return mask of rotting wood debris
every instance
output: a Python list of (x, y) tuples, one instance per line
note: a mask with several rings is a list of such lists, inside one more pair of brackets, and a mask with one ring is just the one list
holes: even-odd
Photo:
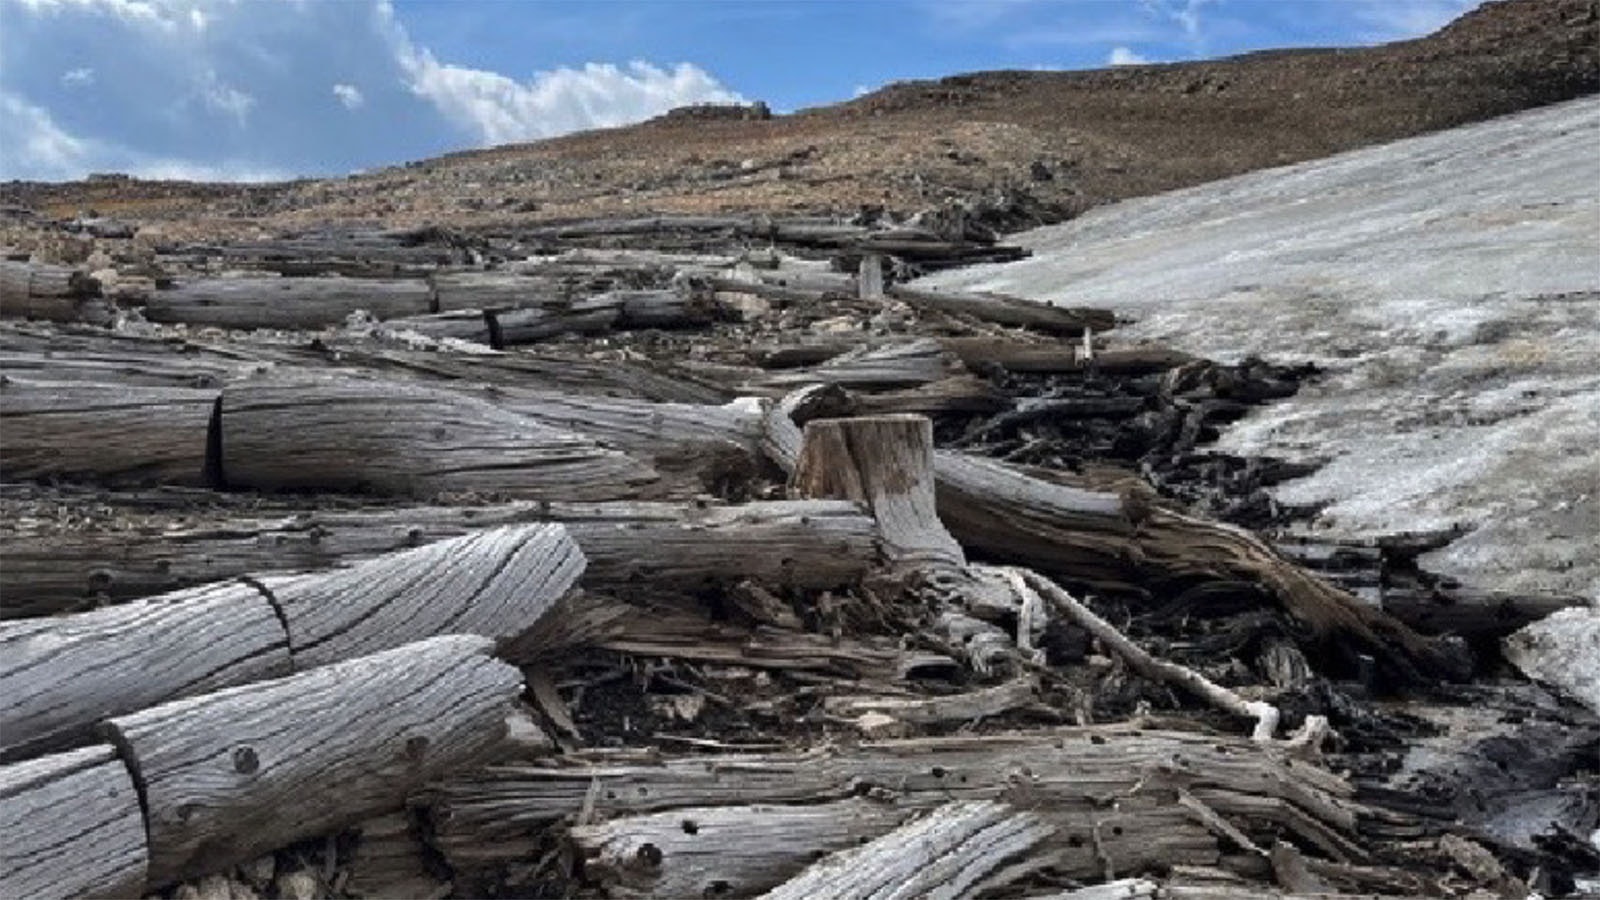
[(0, 741), (1, 880), (8, 895), (219, 897), (745, 896), (1152, 897), (1571, 894), (1598, 870), (1600, 721), (1516, 675), (1498, 654), (1502, 637), (1581, 598), (1485, 596), (1428, 576), (1415, 558), (1450, 535), (1399, 535), (1361, 547), (1289, 541), (1281, 529), (1309, 511), (1278, 508), (1263, 490), (1304, 468), (1207, 451), (1219, 428), (1317, 374), (1256, 360), (1225, 366), (1158, 347), (1119, 345), (1110, 315), (993, 296), (936, 294), (904, 286), (917, 272), (1020, 254), (949, 209), (908, 222), (665, 217), (571, 223), (515, 233), (323, 231), (235, 245), (181, 246), (98, 274), (18, 259), (0, 263), (0, 537), (0, 689), (8, 698)]

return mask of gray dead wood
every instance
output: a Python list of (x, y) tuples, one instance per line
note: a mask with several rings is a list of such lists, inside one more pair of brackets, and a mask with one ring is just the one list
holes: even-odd
[(1046, 895), (1029, 895), (1028, 900), (1156, 900), (1167, 896), (1162, 885), (1155, 881), (1144, 878), (1127, 878), (1075, 889), (1070, 889)]
[(436, 876), (428, 863), (428, 850), (412, 817), (405, 812), (392, 812), (366, 820), (355, 827), (357, 841), (346, 868), (350, 875), (345, 888), (360, 898), (406, 898), (410, 900), (437, 900), (452, 892), (453, 884)]
[(383, 323), (385, 329), (394, 332), (412, 332), (432, 338), (470, 341), (489, 347), (493, 347), (494, 339), (490, 315), (475, 308), (433, 314), (389, 319)]
[(145, 315), (150, 321), (242, 329), (316, 329), (344, 322), (351, 314), (362, 309), (380, 320), (432, 313), (431, 289), (423, 280), (410, 279), (308, 278), (220, 278), (195, 280), (150, 294), (145, 307)]
[(1044, 846), (1056, 871), (1069, 877), (1100, 879), (1154, 865), (1214, 865), (1220, 856), (1219, 836), (1179, 800), (1180, 788), (1259, 841), (1281, 829), (1336, 859), (1360, 856), (1353, 836), (1373, 813), (1353, 800), (1353, 786), (1314, 763), (1287, 759), (1278, 749), (1232, 737), (1108, 726), (1052, 729), (1024, 733), (882, 741), (789, 754), (735, 754), (670, 758), (647, 764), (619, 764), (597, 755), (585, 765), (581, 756), (558, 766), (509, 766), (449, 779), (430, 794), (443, 849), (453, 857), (469, 850), (479, 862), (515, 852), (518, 843), (547, 825), (589, 807), (601, 820), (694, 807), (827, 803), (862, 795), (908, 810), (930, 809), (952, 801), (1024, 798), (1057, 829)]
[(846, 353), (812, 368), (774, 374), (746, 386), (751, 390), (771, 393), (814, 383), (829, 383), (860, 390), (886, 390), (915, 387), (962, 374), (960, 362), (945, 351), (937, 340), (918, 339), (874, 348), (868, 347)]
[(931, 421), (917, 415), (814, 420), (806, 424), (800, 453), (790, 481), (791, 490), (804, 497), (854, 500), (868, 506), (878, 524), (887, 563), (905, 572), (927, 567), (961, 567), (966, 561), (961, 548), (940, 523), (936, 510), (933, 471), (933, 441)]
[(0, 501), (0, 535), (5, 541), (5, 563), (0, 569), (0, 617), (33, 616), (75, 611), (103, 601), (118, 601), (250, 573), (324, 569), (495, 526), (548, 521), (563, 522), (590, 562), (582, 580), (587, 587), (624, 592), (645, 585), (664, 591), (694, 590), (751, 579), (772, 589), (832, 589), (855, 584), (878, 560), (876, 525), (853, 503), (841, 501), (770, 501), (733, 506), (629, 502), (586, 504), (512, 502), (492, 507), (419, 507), (342, 511), (302, 511), (274, 518), (232, 518), (178, 513), (122, 512), (132, 531), (71, 527), (57, 519), (17, 521), (26, 504)]
[(37, 263), (0, 260), (0, 316), (28, 318), (65, 322), (80, 321), (103, 325), (111, 319), (111, 308), (99, 295), (99, 284), (81, 269)]
[(974, 691), (938, 696), (831, 696), (824, 699), (823, 708), (828, 714), (854, 720), (868, 714), (885, 715), (904, 723), (916, 725), (961, 724), (995, 716), (1015, 708), (1031, 705), (1038, 700), (1036, 679), (1024, 677)]
[(1097, 333), (1109, 330), (1116, 325), (1115, 315), (1109, 310), (1061, 307), (1009, 295), (939, 291), (895, 285), (888, 289), (889, 296), (907, 302), (915, 308), (968, 316), (995, 324), (1024, 327), (1051, 334), (1078, 336), (1087, 328)]
[(8, 698), (0, 720), (0, 755), (11, 759), (86, 742), (100, 720), (177, 698), (289, 673), (290, 661), (284, 630), (269, 601), (255, 587), (237, 582), (226, 582), (78, 615), (0, 623), (0, 694)]
[(856, 412), (862, 415), (911, 414), (934, 416), (961, 414), (995, 414), (1007, 408), (1012, 404), (990, 381), (972, 375), (964, 374), (938, 380), (912, 388), (860, 394), (857, 399)]
[(1005, 886), (1006, 879), (989, 878), (996, 870), (1028, 852), (1054, 832), (1054, 827), (1033, 813), (1019, 812), (991, 800), (945, 805), (865, 845), (842, 850), (762, 896), (764, 900), (808, 900), (822, 896), (842, 900), (953, 900), (974, 896), (979, 885), (988, 891)]
[(207, 445), (218, 395), (217, 390), (137, 386), (109, 383), (32, 381), (0, 375), (0, 432), (4, 433), (5, 457), (0, 465), (7, 479), (32, 479), (56, 476), (83, 478), (114, 484), (168, 484), (204, 486), (213, 483)]
[(270, 490), (339, 490), (427, 496), (443, 491), (469, 491), (545, 500), (596, 500), (637, 498), (649, 491), (659, 475), (647, 464), (574, 433), (552, 428), (457, 392), (417, 385), (346, 379), (245, 382), (226, 387), (220, 404), (222, 478), (225, 485)]
[(390, 649), (417, 640), (448, 633), (471, 634), (508, 640), (530, 629), (576, 583), (585, 566), (585, 556), (560, 524), (500, 526), (375, 558), (344, 569), (286, 576), (265, 576), (258, 580), (273, 598), (287, 632), (295, 670), (302, 670)]
[(224, 868), (274, 849), (400, 808), (408, 795), (432, 778), (482, 759), (503, 740), (512, 703), (523, 687), (518, 670), (490, 658), (491, 640), (449, 635), (269, 682), (237, 687), (110, 720), (107, 730), (145, 790), (150, 851), (149, 883), (154, 886)]
[[(868, 800), (847, 800), (812, 806), (742, 806), (690, 808), (572, 828), (570, 838), (584, 859), (584, 877), (618, 895), (662, 898), (709, 897), (749, 897), (785, 881), (821, 855), (853, 847), (893, 830), (909, 814), (904, 810)], [(806, 896), (829, 897), (826, 893)]]
[(124, 898), (138, 896), (144, 883), (148, 858), (144, 823), (138, 793), (126, 767), (110, 746), (102, 745), (0, 767), (0, 865), (0, 896), (46, 900), (86, 897)]
[(514, 271), (440, 272), (428, 278), (436, 297), (436, 311), (443, 313), (468, 310), (505, 310), (526, 307), (541, 307), (571, 299), (572, 291), (564, 290), (559, 280), (522, 274)]
[(496, 348), (536, 342), (566, 334), (593, 334), (615, 329), (678, 328), (705, 325), (719, 315), (714, 300), (683, 285), (666, 289), (646, 290), (617, 290), (576, 298), (547, 298), (542, 302), (505, 310), (485, 310)]
[(1104, 373), (1134, 375), (1160, 372), (1192, 361), (1193, 357), (1182, 352), (1158, 347), (1136, 347), (1097, 351), (1091, 359), (1084, 357), (1077, 342), (1026, 342), (1008, 339), (983, 337), (942, 338), (942, 345), (971, 369), (994, 365), (1010, 371), (1048, 374), (1092, 370)]

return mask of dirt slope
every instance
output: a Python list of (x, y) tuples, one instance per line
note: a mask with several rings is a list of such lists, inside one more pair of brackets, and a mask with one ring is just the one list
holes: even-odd
[(260, 223), (279, 228), (332, 220), (477, 224), (647, 211), (822, 211), (851, 213), (876, 204), (905, 212), (956, 197), (988, 207), (995, 224), (1010, 229), (1068, 218), (1092, 206), (1457, 125), (1600, 90), (1600, 0), (1507, 0), (1485, 4), (1430, 37), (1372, 48), (1267, 52), (1223, 60), (1081, 72), (993, 72), (898, 84), (849, 103), (767, 119), (670, 115), (641, 125), (460, 154), (352, 178), (257, 187), (132, 183), (0, 186), (0, 203), (25, 205), (61, 217), (92, 206), (102, 213), (140, 218), (208, 219), (212, 232)]

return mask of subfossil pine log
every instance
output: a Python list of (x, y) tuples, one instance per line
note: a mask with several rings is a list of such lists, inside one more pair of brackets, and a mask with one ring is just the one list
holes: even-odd
[(1182, 352), (1159, 347), (1133, 347), (1097, 351), (1090, 357), (1085, 357), (1078, 342), (1025, 342), (1000, 338), (978, 337), (943, 338), (941, 344), (970, 368), (997, 365), (1009, 371), (1047, 374), (1084, 371), (1133, 375), (1161, 372), (1192, 361), (1194, 357)]
[(571, 432), (552, 428), (461, 393), (419, 385), (351, 379), (242, 382), (223, 389), (220, 407), (222, 481), (228, 486), (273, 490), (342, 490), (425, 496), (444, 491), (472, 491), (543, 500), (593, 500), (638, 498), (660, 477), (650, 466)]
[(218, 390), (139, 386), (113, 383), (32, 381), (0, 375), (0, 430), (4, 435), (5, 455), (0, 467), (7, 479), (31, 479), (59, 476), (86, 478), (114, 484), (169, 484), (201, 486), (213, 483), (213, 469), (208, 454)]
[(1056, 828), (1034, 813), (1019, 812), (993, 800), (948, 804), (865, 845), (839, 851), (762, 896), (764, 900), (806, 900), (820, 896), (844, 900), (954, 900), (978, 895), (978, 888), (991, 891), (1028, 873), (1028, 867), (1006, 867), (1052, 834)]
[(283, 846), (402, 808), (408, 796), (432, 779), (482, 760), (501, 743), (523, 681), (517, 670), (488, 656), (493, 642), (481, 637), (445, 636), (260, 684), (247, 685), (167, 704), (109, 721), (106, 730), (145, 789), (150, 853), (149, 884), (154, 887), (221, 869)]
[(876, 525), (855, 503), (840, 501), (765, 501), (736, 506), (629, 502), (590, 504), (512, 502), (491, 507), (419, 507), (308, 511), (278, 518), (205, 519), (189, 513), (135, 516), (137, 538), (127, 531), (67, 528), (53, 519), (4, 531), (5, 561), (0, 570), (0, 617), (23, 617), (75, 611), (100, 602), (118, 601), (251, 573), (324, 569), (496, 526), (550, 521), (563, 523), (590, 562), (582, 580), (587, 587), (616, 591), (647, 585), (657, 590), (684, 591), (751, 580), (768, 588), (830, 589), (853, 585), (878, 560)]
[(305, 278), (211, 278), (192, 281), (151, 293), (145, 305), (145, 315), (150, 321), (242, 329), (315, 329), (340, 324), (355, 311), (366, 311), (380, 320), (433, 313), (432, 292), (426, 282), (416, 279)]
[(995, 324), (1025, 327), (1048, 333), (1076, 336), (1086, 329), (1098, 332), (1109, 330), (1116, 325), (1115, 315), (1110, 310), (1063, 307), (1008, 295), (943, 291), (895, 285), (888, 290), (889, 296), (904, 301), (917, 308), (964, 315)]
[(0, 691), (8, 700), (0, 718), (0, 757), (14, 758), (83, 743), (93, 737), (93, 727), (106, 717), (138, 710), (161, 702), (289, 673), (288, 639), (271, 604), (259, 590), (242, 582), (225, 582), (72, 616), (0, 622)]
[(144, 821), (139, 798), (128, 770), (110, 746), (102, 745), (0, 767), (0, 847), (0, 896), (49, 900), (85, 897), (119, 898), (139, 896), (145, 879), (148, 858)]

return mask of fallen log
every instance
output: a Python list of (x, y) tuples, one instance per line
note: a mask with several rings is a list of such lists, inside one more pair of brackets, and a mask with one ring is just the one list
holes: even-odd
[(550, 428), (461, 393), (417, 385), (346, 379), (242, 382), (224, 388), (219, 406), (221, 482), (229, 487), (271, 490), (335, 490), (425, 496), (444, 491), (470, 491), (546, 500), (592, 500), (636, 498), (647, 492), (660, 477), (650, 466), (571, 432)]
[(197, 519), (193, 514), (143, 514), (134, 519), (137, 538), (126, 531), (63, 527), (55, 520), (16, 526), (11, 502), (0, 502), (0, 523), (14, 523), (4, 530), (6, 563), (0, 567), (0, 617), (24, 617), (76, 611), (98, 603), (124, 600), (251, 573), (326, 569), (491, 527), (548, 521), (563, 523), (589, 562), (581, 581), (590, 588), (627, 592), (645, 585), (660, 591), (692, 591), (749, 580), (778, 589), (822, 590), (856, 583), (878, 559), (876, 524), (853, 503), (837, 501), (773, 501), (726, 507), (667, 503), (550, 504), (517, 502), (490, 507), (429, 507), (305, 512), (274, 518)]
[(82, 897), (114, 898), (139, 896), (146, 879), (148, 855), (140, 798), (128, 770), (110, 747), (103, 745), (0, 767), (0, 832), (7, 836), (0, 848), (0, 892), (9, 897), (48, 900)]
[(455, 886), (448, 880), (439, 878), (429, 865), (430, 850), (423, 841), (421, 832), (409, 814), (395, 811), (363, 821), (356, 828), (357, 842), (348, 865), (349, 878), (345, 886), (357, 896), (376, 898), (414, 898), (418, 900), (437, 900), (450, 894)]
[(364, 310), (380, 320), (435, 313), (428, 283), (415, 279), (301, 278), (215, 278), (195, 280), (151, 293), (143, 311), (149, 321), (240, 329), (315, 329), (341, 324), (353, 313)]
[(215, 484), (215, 462), (211, 449), (215, 437), (213, 417), (219, 392), (213, 389), (136, 386), (109, 383), (32, 381), (0, 375), (0, 431), (4, 432), (5, 455), (0, 467), (7, 479), (34, 479), (61, 476), (85, 478), (113, 484), (168, 484), (206, 486)]
[(1011, 372), (1045, 374), (1055, 374), (1086, 371), (1129, 376), (1162, 372), (1192, 361), (1194, 357), (1180, 351), (1157, 347), (1140, 347), (1100, 350), (1086, 357), (1077, 343), (1043, 343), (984, 337), (941, 338), (941, 344), (970, 368), (981, 370), (985, 366), (998, 366)]
[(9, 699), (0, 719), (0, 758), (14, 759), (82, 744), (93, 738), (93, 727), (106, 716), (134, 711), (172, 699), (289, 673), (291, 665), (287, 637), (271, 602), (256, 588), (237, 581), (184, 590), (146, 601), (71, 616), (0, 623), (0, 691)]
[(63, 322), (81, 321), (93, 324), (106, 324), (112, 318), (112, 307), (99, 296), (100, 290), (97, 282), (81, 269), (34, 263), (0, 260), (0, 316), (29, 318)]
[(823, 708), (829, 715), (860, 722), (864, 716), (876, 715), (913, 725), (958, 725), (993, 717), (1016, 708), (1032, 705), (1038, 701), (1038, 685), (1035, 679), (1026, 676), (993, 686), (961, 693), (928, 697), (918, 696), (835, 696), (824, 699)]
[(934, 339), (919, 339), (876, 347), (865, 347), (834, 357), (815, 367), (770, 375), (743, 388), (755, 391), (787, 390), (800, 385), (819, 383), (829, 383), (856, 390), (881, 390), (916, 387), (961, 374), (960, 364)]
[(1009, 865), (1052, 834), (1055, 828), (1033, 813), (1018, 812), (993, 801), (948, 804), (863, 846), (845, 849), (813, 865), (803, 873), (763, 895), (763, 900), (807, 900), (821, 896), (843, 900), (907, 900), (914, 898), (954, 900), (1003, 887), (1047, 863), (1040, 861), (1024, 867)]
[(1361, 858), (1355, 835), (1373, 812), (1353, 800), (1351, 785), (1314, 763), (1286, 759), (1279, 750), (1231, 737), (1106, 726), (1041, 730), (1037, 732), (871, 742), (790, 754), (699, 755), (628, 765), (599, 755), (586, 764), (581, 753), (563, 765), (499, 767), (446, 780), (425, 795), (438, 827), (439, 848), (450, 858), (468, 865), (519, 857), (529, 836), (553, 822), (584, 813), (601, 821), (688, 808), (743, 807), (760, 804), (822, 804), (866, 797), (904, 811), (928, 810), (952, 802), (1022, 797), (1056, 829), (1041, 847), (1057, 875), (1097, 880), (1152, 866), (1215, 865), (1231, 841), (1178, 800), (1182, 790), (1211, 813), (1262, 842), (1280, 828), (1337, 859)]
[(106, 731), (143, 788), (150, 849), (148, 882), (151, 887), (218, 870), (307, 837), (323, 834), (402, 807), (407, 797), (431, 779), (483, 759), (502, 741), (522, 679), (516, 670), (487, 656), (492, 644), (487, 638), (453, 636), (436, 638), (278, 680), (230, 689), (109, 720)]
[(1051, 334), (1077, 336), (1087, 329), (1097, 333), (1113, 329), (1116, 323), (1115, 315), (1110, 310), (1062, 307), (1009, 295), (942, 291), (916, 288), (905, 285), (892, 285), (887, 294), (920, 309), (967, 316), (995, 324), (1028, 328)]

